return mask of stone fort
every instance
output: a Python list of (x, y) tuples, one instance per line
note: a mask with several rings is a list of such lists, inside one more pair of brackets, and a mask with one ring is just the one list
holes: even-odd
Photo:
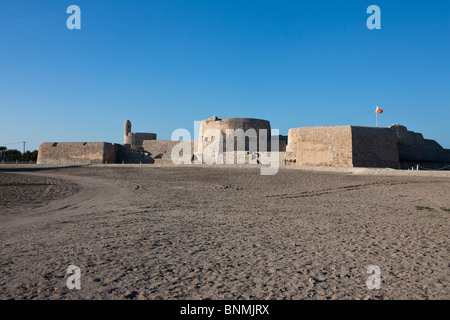
[[(252, 157), (257, 157), (261, 151), (278, 152), (280, 165), (354, 167), (408, 168), (419, 165), (434, 168), (450, 165), (450, 150), (442, 148), (436, 141), (423, 138), (422, 134), (407, 130), (404, 126), (397, 124), (388, 127), (336, 126), (301, 127), (289, 129), (287, 136), (280, 135), (272, 136), (270, 122), (266, 120), (247, 118), (219, 118), (215, 116), (201, 121), (198, 139), (190, 141), (191, 146), (190, 160), (194, 162), (197, 153), (204, 152), (205, 148), (215, 140), (219, 132), (222, 144), (216, 152), (246, 152), (246, 161)], [(96, 142), (45, 142), (40, 145), (37, 164), (56, 165), (130, 163), (151, 163), (172, 164), (172, 149), (181, 141), (165, 140), (157, 140), (157, 133), (132, 133), (132, 123), (127, 120), (124, 125), (124, 143)], [(272, 139), (278, 140), (276, 151), (270, 149)], [(243, 140), (236, 139), (243, 135)], [(227, 146), (232, 146), (231, 151)], [(216, 135), (210, 135), (214, 131)]]

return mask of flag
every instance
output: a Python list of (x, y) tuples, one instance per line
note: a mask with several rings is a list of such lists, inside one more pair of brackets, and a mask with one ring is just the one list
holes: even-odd
[(377, 106), (376, 109), (376, 113), (380, 114), (383, 113), (383, 110)]

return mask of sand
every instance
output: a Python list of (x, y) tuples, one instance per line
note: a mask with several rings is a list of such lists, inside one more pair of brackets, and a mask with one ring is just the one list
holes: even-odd
[[(60, 168), (38, 171), (0, 172), (0, 299), (230, 299), (234, 300), (269, 299), (450, 299), (449, 254), (450, 172), (399, 171), (383, 169), (352, 169), (282, 168), (275, 176), (261, 176), (257, 167), (158, 166), (154, 165), (128, 166), (101, 165), (88, 167)], [(81, 271), (81, 290), (69, 290), (65, 284), (69, 276), (66, 271), (70, 265), (79, 266)], [(370, 290), (365, 283), (369, 276), (366, 272), (368, 265), (378, 265), (381, 273), (380, 289)]]

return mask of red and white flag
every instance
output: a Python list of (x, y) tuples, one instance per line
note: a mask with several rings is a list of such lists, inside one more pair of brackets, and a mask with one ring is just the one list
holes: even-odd
[(376, 113), (380, 114), (383, 113), (383, 110), (377, 106), (376, 109)]

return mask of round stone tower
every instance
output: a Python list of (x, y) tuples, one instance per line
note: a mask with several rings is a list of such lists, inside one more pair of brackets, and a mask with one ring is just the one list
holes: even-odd
[(124, 125), (124, 144), (129, 144), (131, 145), (133, 141), (133, 135), (131, 131), (131, 122), (128, 120), (127, 120)]
[[(222, 135), (224, 152), (226, 147), (226, 141), (231, 138), (233, 140), (234, 150), (226, 150), (227, 151), (238, 151), (238, 145), (234, 142), (235, 136), (229, 136), (229, 129), (232, 132), (236, 130), (242, 130), (243, 132), (252, 133), (248, 130), (253, 130), (255, 136), (245, 138), (244, 150), (248, 151), (250, 140), (257, 144), (257, 150), (260, 150), (259, 141), (261, 130), (265, 130), (266, 139), (270, 140), (271, 134), (270, 122), (262, 119), (244, 118), (226, 118), (220, 119), (215, 116), (202, 121), (200, 125), (199, 139), (202, 143), (198, 145), (198, 151), (202, 152), (205, 148), (215, 137), (210, 137), (208, 134), (209, 129), (213, 129), (218, 130)], [(269, 145), (265, 146), (269, 148)]]

